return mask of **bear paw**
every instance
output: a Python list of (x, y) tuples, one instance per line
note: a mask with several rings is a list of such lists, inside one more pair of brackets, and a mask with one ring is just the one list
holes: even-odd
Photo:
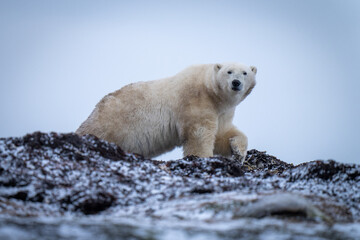
[(230, 138), (232, 139), (229, 139), (232, 156), (233, 160), (238, 161), (242, 164), (244, 163), (246, 156), (247, 152), (246, 149), (241, 142), (237, 141), (239, 140), (235, 138)]

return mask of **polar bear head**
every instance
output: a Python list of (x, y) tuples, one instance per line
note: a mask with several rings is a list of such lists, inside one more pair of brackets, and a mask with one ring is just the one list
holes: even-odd
[(253, 66), (247, 66), (242, 64), (236, 63), (229, 63), (225, 64), (214, 64), (214, 76), (213, 80), (214, 82), (214, 86), (216, 90), (216, 94), (221, 98), (230, 100), (236, 104), (240, 103), (244, 98), (250, 94), (256, 83), (255, 76), (257, 72), (257, 68)]

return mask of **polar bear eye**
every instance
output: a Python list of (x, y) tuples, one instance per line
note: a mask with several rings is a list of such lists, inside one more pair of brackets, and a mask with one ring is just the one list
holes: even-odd
[(247, 73), (248, 72), (243, 71), (243, 75), (245, 75), (246, 77)]
[(229, 71), (226, 73), (231, 74), (232, 74), (232, 71)]

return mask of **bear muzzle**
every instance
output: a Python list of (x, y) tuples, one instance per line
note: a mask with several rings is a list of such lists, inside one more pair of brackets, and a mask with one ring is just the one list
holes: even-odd
[(240, 81), (236, 79), (232, 81), (232, 90), (236, 91), (240, 91), (242, 89), (242, 85)]

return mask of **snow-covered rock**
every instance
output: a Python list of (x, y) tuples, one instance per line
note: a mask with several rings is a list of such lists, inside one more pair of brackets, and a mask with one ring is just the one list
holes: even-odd
[[(20, 138), (0, 138), (0, 239), (16, 233), (19, 239), (27, 239), (20, 236), (32, 236), (37, 239), (47, 236), (41, 229), (48, 228), (57, 234), (54, 239), (79, 239), (100, 236), (104, 239), (113, 239), (115, 235), (126, 239), (125, 232), (108, 228), (126, 228), (130, 235), (142, 239), (178, 239), (206, 238), (221, 239), (238, 239), (245, 236), (255, 239), (273, 236), (285, 240), (289, 236), (296, 236), (300, 239), (321, 237), (325, 239), (336, 239), (340, 236), (350, 239), (360, 237), (360, 231), (354, 230), (360, 228), (360, 166), (353, 164), (342, 164), (331, 160), (325, 161), (315, 161), (294, 166), (258, 150), (250, 150), (244, 165), (222, 157), (206, 158), (190, 157), (165, 162), (146, 159), (139, 155), (125, 152), (115, 145), (91, 136), (80, 137), (74, 134), (41, 133), (37, 132)], [(92, 220), (91, 224), (85, 222)]]

